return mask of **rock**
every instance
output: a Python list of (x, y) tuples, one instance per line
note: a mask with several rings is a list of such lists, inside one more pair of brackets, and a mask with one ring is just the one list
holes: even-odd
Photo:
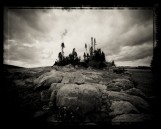
[(44, 111), (38, 111), (34, 113), (33, 118), (37, 118), (44, 117), (45, 113)]
[(49, 93), (53, 93), (51, 92), (56, 88), (57, 84), (62, 84), (60, 83), (52, 83), (49, 89), (48, 90)]
[(25, 80), (25, 84), (32, 84), (33, 83), (33, 79), (32, 78), (28, 78), (26, 79)]
[(69, 64), (63, 67), (67, 68), (72, 68), (74, 67), (70, 64)]
[(102, 78), (101, 75), (103, 74), (99, 72), (93, 72), (93, 70), (91, 71), (86, 72), (88, 71), (84, 72), (82, 72), (83, 76), (84, 74), (85, 82), (92, 83), (99, 83)]
[(59, 71), (66, 72), (75, 72), (77, 70), (74, 68), (68, 68), (64, 67)]
[(146, 114), (124, 114), (122, 115), (117, 116), (111, 120), (113, 121), (111, 122), (147, 122), (152, 120), (153, 116)]
[(113, 111), (109, 113), (111, 116), (120, 115), (120, 114), (135, 113), (139, 113), (139, 111), (130, 103), (126, 101), (113, 101), (111, 107), (109, 108)]
[(56, 70), (56, 71), (67, 72), (72, 72), (76, 71), (74, 67), (70, 64), (69, 65), (63, 66), (53, 66), (52, 68)]
[(105, 122), (106, 123), (110, 121), (110, 119), (107, 112), (100, 111), (98, 112), (90, 112), (87, 114), (86, 115), (85, 119), (86, 117), (85, 122), (89, 123), (92, 122)]
[(78, 106), (80, 110), (80, 112), (78, 113), (85, 114), (91, 111), (96, 111), (100, 109), (101, 107), (100, 102), (101, 104), (101, 97), (100, 93), (93, 85), (89, 84), (75, 85), (77, 84), (66, 84), (58, 91), (56, 101), (58, 103), (56, 103), (58, 107), (64, 107), (64, 106), (73, 111), (75, 111), (75, 110)]
[(106, 85), (98, 84), (94, 83), (90, 83), (90, 85), (94, 85), (92, 86), (94, 87), (100, 91), (102, 93), (106, 92), (107, 88)]
[[(96, 122), (109, 121), (108, 116), (108, 110), (110, 106), (110, 104), (108, 101), (108, 95), (106, 94), (104, 94), (106, 89), (106, 87), (105, 85), (97, 84), (84, 84), (80, 85), (74, 84), (66, 84), (58, 90), (56, 100), (56, 104), (59, 109), (63, 109), (65, 107), (66, 110), (60, 113), (62, 113), (63, 114), (67, 112), (73, 112), (73, 114), (76, 114), (77, 118), (76, 118), (78, 121), (82, 119), (82, 117), (85, 121), (88, 120), (90, 121), (88, 122)], [(103, 111), (103, 107), (104, 105), (104, 109)]]
[(121, 91), (121, 87), (116, 86), (112, 84), (113, 85), (107, 85), (107, 90), (110, 91), (116, 91), (120, 92)]
[(78, 67), (79, 69), (78, 65), (75, 65), (76, 70)]
[(124, 91), (126, 93), (132, 95), (139, 96), (143, 98), (146, 98), (146, 95), (140, 90), (136, 88), (131, 88), (131, 89)]
[(107, 91), (108, 96), (110, 100), (122, 101), (120, 100), (125, 101), (127, 101), (131, 103), (133, 105), (138, 109), (146, 112), (149, 111), (150, 107), (148, 103), (143, 99), (141, 97), (135, 96), (120, 92), (112, 91)]
[(126, 71), (123, 73), (131, 76), (132, 74), (128, 71)]
[(49, 111), (50, 109), (48, 105), (45, 105), (42, 107), (43, 111)]
[(134, 87), (134, 85), (130, 80), (126, 79), (116, 79), (112, 80), (112, 81), (108, 83), (108, 86), (109, 88), (116, 87), (112, 89), (117, 89), (119, 92), (119, 88), (117, 87), (119, 87), (124, 90), (127, 90)]
[(59, 89), (64, 86), (64, 83), (57, 83), (59, 84), (54, 83), (52, 84), (51, 85), (51, 86), (48, 91), (51, 95), (50, 97), (49, 106), (50, 107), (56, 106), (56, 96)]
[(41, 101), (44, 102), (48, 102), (50, 98), (50, 94), (49, 94), (48, 90), (45, 90), (40, 92), (41, 97)]
[(79, 71), (75, 72), (65, 73), (62, 75), (64, 76), (62, 82), (63, 83), (68, 84), (69, 83), (82, 84), (85, 82), (85, 79), (82, 73), (81, 75), (81, 72), (77, 72)]
[(100, 81), (99, 84), (107, 85), (106, 84), (108, 83), (105, 81)]
[(55, 65), (54, 64), (51, 68), (57, 71), (58, 69), (59, 71), (59, 66)]
[(37, 78), (34, 82), (35, 86), (36, 85), (35, 89), (46, 89), (50, 87), (52, 83), (60, 83), (61, 82), (63, 77), (62, 73), (61, 73), (57, 71), (53, 70), (51, 71), (46, 73)]
[(87, 69), (88, 70), (92, 70), (93, 69), (90, 65)]
[(57, 120), (56, 115), (53, 115), (47, 118), (47, 122), (58, 124), (59, 121)]
[(24, 87), (25, 85), (25, 81), (21, 80), (14, 80), (14, 82), (16, 85), (17, 86)]

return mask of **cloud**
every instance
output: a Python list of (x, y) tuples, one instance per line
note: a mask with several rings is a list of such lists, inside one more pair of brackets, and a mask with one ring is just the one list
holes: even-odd
[(126, 46), (121, 48), (121, 50), (119, 54), (117, 54), (116, 60), (121, 61), (131, 61), (141, 59), (150, 55), (152, 55), (152, 45), (146, 44), (142, 44), (144, 45), (136, 46), (131, 46), (133, 47), (129, 46)]
[(107, 9), (73, 9), (69, 10), (59, 9), (52, 8), (54, 9), (10, 9), (5, 13), (4, 32), (4, 61), (8, 63), (12, 63), (28, 67), (37, 66), (53, 65), (54, 61), (58, 58), (58, 54), (61, 49), (61, 43), (64, 42), (65, 46), (64, 51), (66, 56), (71, 53), (73, 48), (75, 48), (79, 56), (83, 59), (83, 54), (85, 50), (84, 44), (87, 43), (89, 49), (91, 42), (91, 37), (95, 37), (97, 43), (96, 48), (101, 48), (105, 53), (107, 57), (107, 60), (115, 60), (116, 63), (126, 65), (130, 61), (137, 65), (143, 64), (150, 65), (149, 61), (152, 56), (153, 28), (153, 15), (152, 10), (147, 10), (139, 9), (135, 10), (127, 9), (120, 10), (114, 9), (113, 10)]

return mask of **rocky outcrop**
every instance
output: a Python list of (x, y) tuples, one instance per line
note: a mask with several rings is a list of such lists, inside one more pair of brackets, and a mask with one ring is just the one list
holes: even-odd
[(58, 91), (57, 96), (56, 103), (58, 107), (67, 107), (72, 110), (74, 110), (78, 107), (80, 108), (82, 113), (85, 114), (90, 111), (96, 111), (100, 109), (101, 97), (100, 93), (99, 92), (96, 88), (89, 84), (78, 85), (76, 84), (66, 84)]
[[(49, 72), (40, 76), (35, 82), (37, 88), (42, 87), (48, 87), (48, 89), (41, 91), (41, 101), (45, 102), (49, 101), (49, 107), (54, 110), (58, 108), (59, 115), (59, 119), (66, 118), (67, 120), (70, 119), (73, 121), (76, 120), (76, 116), (83, 116), (85, 122), (94, 122), (105, 121), (109, 121), (109, 116), (113, 118), (113, 121), (119, 121), (119, 119), (124, 119), (124, 117), (117, 117), (124, 114), (138, 114), (142, 112), (148, 113), (149, 109), (149, 104), (143, 99), (146, 95), (138, 89), (134, 88), (133, 82), (128, 79), (127, 74), (125, 78), (120, 78), (114, 79), (109, 82), (100, 74), (102, 73), (80, 71), (70, 72), (62, 72), (53, 70)], [(103, 83), (97, 83), (100, 78)]]
[(109, 116), (114, 116), (123, 114), (132, 113), (139, 113), (139, 112), (130, 102), (124, 101), (113, 101), (111, 106), (110, 109), (112, 112), (108, 113), (111, 115)]
[(138, 109), (145, 112), (149, 111), (150, 107), (148, 103), (143, 99), (140, 97), (131, 95), (124, 93), (112, 91), (107, 91), (108, 96), (110, 100), (121, 101), (127, 101), (131, 103), (133, 105)]
[[(108, 115), (108, 108), (110, 107), (110, 103), (109, 103), (107, 94), (104, 94), (106, 87), (105, 85), (97, 84), (83, 84), (79, 85), (75, 84), (66, 84), (60, 88), (57, 92), (57, 94), (53, 94), (56, 96), (56, 106), (60, 108), (60, 109), (65, 108), (65, 112), (72, 112), (72, 114), (76, 114), (76, 116), (78, 116), (83, 117), (83, 118), (86, 122), (89, 121), (93, 121), (93, 119), (94, 118), (90, 116), (95, 116), (96, 119), (94, 121), (99, 121), (101, 117), (100, 116), (101, 113), (104, 118), (102, 119), (107, 119)], [(98, 113), (96, 115), (96, 112), (100, 112)], [(53, 95), (52, 96), (53, 98)]]
[(48, 91), (48, 95), (49, 93), (50, 95), (49, 107), (51, 107), (52, 108), (56, 106), (56, 101), (57, 93), (60, 88), (64, 86), (64, 83), (57, 83), (59, 84), (56, 83), (52, 83), (51, 86)]
[(131, 88), (131, 89), (124, 91), (125, 93), (136, 96), (139, 96), (143, 98), (146, 98), (146, 95), (139, 89), (135, 88)]
[[(127, 122), (145, 122), (153, 119), (151, 115), (155, 111), (155, 107), (152, 106), (155, 104), (156, 96), (147, 96), (139, 89), (133, 87), (137, 84), (130, 74), (126, 73), (117, 74), (109, 71), (110, 70), (102, 70), (78, 68), (77, 69), (70, 65), (64, 67), (60, 66), (55, 66), (48, 68), (42, 68), (30, 69), (29, 73), (28, 70), (19, 72), (17, 70), (11, 74), (14, 77), (7, 77), (9, 81), (13, 81), (13, 83), (9, 83), (9, 87), (12, 86), (14, 91), (16, 91), (16, 97), (12, 99), (13, 94), (9, 99), (14, 100), (11, 106), (17, 98), (19, 105), (28, 112), (32, 111), (33, 119), (41, 119), (38, 123), (42, 123), (40, 121), (61, 124), (61, 122), (78, 122), (82, 125), (87, 122), (88, 123), (97, 124), (97, 122), (102, 122), (106, 124), (109, 122), (109, 124)], [(138, 81), (138, 87), (139, 88), (140, 85)], [(11, 73), (6, 73), (10, 75)]]
[(35, 86), (35, 89), (40, 89), (40, 88), (42, 89), (45, 88), (43, 89), (48, 88), (50, 87), (52, 83), (60, 83), (61, 82), (63, 77), (62, 73), (54, 70), (51, 71), (46, 73), (37, 78), (34, 82)]

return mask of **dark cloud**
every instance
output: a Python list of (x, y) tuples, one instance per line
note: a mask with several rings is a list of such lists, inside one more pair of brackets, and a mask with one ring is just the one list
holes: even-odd
[(13, 15), (19, 18), (22, 22), (26, 22), (26, 24), (32, 28), (33, 28), (39, 31), (44, 31), (41, 29), (43, 29), (41, 24), (38, 24), (40, 23), (36, 21), (38, 21), (40, 16), (44, 14), (42, 13), (46, 13), (47, 12), (43, 10), (45, 9), (14, 9), (10, 10), (11, 15)]
[(152, 48), (149, 49), (148, 47), (148, 49), (146, 48), (142, 49), (139, 51), (134, 50), (129, 52), (131, 53), (126, 54), (122, 57), (121, 57), (118, 59), (116, 60), (121, 61), (131, 61), (141, 59), (143, 59), (147, 57), (152, 55)]

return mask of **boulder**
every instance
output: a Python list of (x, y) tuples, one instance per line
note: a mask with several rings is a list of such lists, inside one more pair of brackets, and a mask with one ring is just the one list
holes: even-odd
[(50, 88), (49, 88), (48, 92), (50, 95), (49, 107), (57, 106), (56, 105), (56, 96), (59, 89), (64, 86), (64, 83), (52, 83)]
[(20, 80), (14, 80), (15, 85), (17, 86), (24, 87), (26, 85), (25, 82), (26, 81)]
[(107, 90), (110, 91), (116, 91), (120, 92), (121, 91), (121, 87), (117, 86), (112, 84), (113, 85), (107, 85)]
[(121, 114), (134, 113), (139, 113), (139, 111), (130, 103), (126, 101), (112, 101), (112, 106), (111, 104), (110, 110), (113, 112), (108, 113), (112, 116), (121, 115)]
[(130, 80), (126, 79), (116, 79), (112, 80), (111, 82), (109, 82), (107, 86), (110, 88), (114, 87), (116, 87), (112, 89), (117, 89), (118, 92), (120, 87), (122, 89), (124, 90), (127, 90), (134, 87), (133, 81), (132, 83)]
[[(99, 122), (100, 120), (103, 121), (109, 121), (108, 114), (108, 112), (110, 105), (107, 94), (105, 94), (106, 90), (106, 86), (105, 85), (97, 84), (83, 84), (79, 85), (75, 84), (66, 84), (60, 88), (57, 93), (56, 98), (56, 105), (61, 111), (60, 111), (62, 115), (60, 116), (62, 116), (68, 112), (71, 112), (76, 115), (73, 115), (78, 117), (74, 119), (77, 119), (78, 121), (83, 119), (83, 120), (87, 121), (86, 120)], [(101, 113), (103, 115), (98, 115)], [(64, 109), (65, 108), (63, 111), (60, 109)], [(94, 117), (94, 118), (92, 117), (93, 115)], [(71, 117), (67, 118), (70, 119), (70, 118)], [(97, 115), (96, 113), (97, 111)], [(94, 119), (96, 120), (93, 120)]]
[(148, 122), (152, 120), (153, 116), (146, 114), (125, 114), (117, 116), (111, 120), (113, 121), (111, 122), (118, 122), (116, 123), (127, 122)]
[(52, 83), (60, 83), (61, 82), (63, 77), (62, 73), (54, 70), (51, 71), (46, 73), (37, 78), (34, 82), (35, 86), (36, 85), (35, 89), (42, 89), (40, 88), (45, 89), (46, 89), (50, 87)]
[(75, 111), (76, 107), (77, 108), (81, 109), (79, 113), (84, 114), (85, 114), (92, 111), (96, 111), (100, 110), (101, 106), (101, 97), (100, 93), (93, 85), (89, 84), (84, 84), (80, 85), (74, 84), (66, 84), (62, 87), (61, 87), (57, 94), (56, 103), (58, 108), (59, 107), (68, 107), (69, 110)]
[(41, 100), (43, 102), (48, 102), (50, 98), (50, 94), (49, 94), (48, 90), (44, 90), (40, 92)]
[(59, 121), (58, 122), (57, 118), (55, 114), (53, 115), (49, 117), (48, 117), (46, 121), (50, 123), (52, 123), (56, 125), (58, 125)]
[(99, 91), (102, 93), (105, 93), (107, 89), (106, 85), (98, 84), (94, 83), (90, 83), (90, 85), (94, 85), (92, 86), (94, 87)]
[(133, 105), (138, 109), (142, 111), (146, 111), (145, 112), (149, 111), (150, 107), (148, 103), (146, 102), (148, 101), (146, 101), (140, 97), (131, 95), (125, 93), (113, 91), (108, 91), (105, 93), (107, 93), (110, 100), (121, 101), (122, 100), (123, 101), (127, 101), (131, 103)]
[(41, 111), (36, 111), (33, 116), (33, 118), (37, 118), (42, 117), (45, 115), (45, 112), (40, 110)]
[(146, 98), (146, 95), (140, 90), (136, 88), (132, 88), (123, 92), (125, 92), (125, 93), (136, 96), (139, 96), (143, 98)]

